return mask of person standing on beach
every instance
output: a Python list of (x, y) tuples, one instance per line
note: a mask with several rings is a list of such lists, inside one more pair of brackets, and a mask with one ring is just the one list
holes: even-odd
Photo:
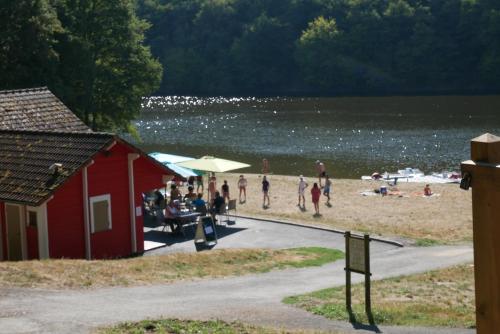
[(304, 194), (305, 190), (308, 186), (308, 184), (304, 179), (302, 175), (301, 174), (299, 178), (298, 193), (298, 202), (297, 206), (301, 207), (301, 198), (302, 200), (303, 209), (305, 210), (305, 198)]
[(229, 190), (229, 186), (226, 179), (225, 181), (224, 179), (224, 183), (221, 188), (224, 200), (226, 201), (226, 198), (228, 203), (230, 199)]
[(328, 175), (326, 175), (325, 178), (325, 185), (323, 191), (323, 193), (327, 198), (326, 206), (330, 206), (330, 197), (331, 185), (332, 183)]
[(215, 175), (212, 175), (210, 178), (209, 185), (208, 183), (209, 198), (209, 202), (210, 202), (215, 198), (216, 188), (216, 179)]
[[(270, 205), (269, 192), (270, 184), (265, 175), (264, 175), (262, 183), (263, 199), (263, 208), (267, 209)], [(266, 198), (267, 200), (267, 206), (266, 203)]]
[(320, 215), (319, 210), (319, 200), (321, 195), (321, 191), (317, 183), (314, 183), (314, 184), (311, 190), (312, 200), (315, 210), (315, 216), (319, 216)]
[[(238, 181), (239, 195), (239, 200), (240, 204), (246, 202), (246, 192), (247, 182), (246, 178), (242, 175), (241, 174)], [(242, 201), (242, 192), (244, 195), (244, 201)]]
[(200, 186), (201, 188), (201, 193), (203, 193), (204, 189), (203, 179), (201, 175), (198, 175), (196, 178), (197, 189), (197, 193), (200, 193)]
[(316, 168), (319, 180), (319, 187), (322, 188), (322, 184), (321, 180), (323, 176), (324, 178), (326, 174), (326, 169), (324, 163), (318, 160), (316, 162)]
[(269, 162), (265, 157), (262, 161), (262, 174), (266, 175), (269, 174)]

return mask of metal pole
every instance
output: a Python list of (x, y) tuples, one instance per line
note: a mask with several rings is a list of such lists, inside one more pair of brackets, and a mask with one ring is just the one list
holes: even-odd
[(369, 321), (372, 325), (374, 321), (371, 309), (371, 285), (370, 278), (371, 274), (370, 269), (370, 253), (369, 248), (370, 238), (368, 234), (364, 235), (365, 269), (365, 311)]
[(345, 255), (346, 265), (345, 269), (346, 275), (346, 308), (349, 313), (350, 317), (352, 313), (351, 300), (351, 282), (350, 261), (350, 249), (349, 245), (350, 237), (350, 232), (346, 230), (345, 235), (345, 248), (346, 246)]

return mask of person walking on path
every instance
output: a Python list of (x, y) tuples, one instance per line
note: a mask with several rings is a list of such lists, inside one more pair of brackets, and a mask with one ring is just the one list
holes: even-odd
[(322, 177), (325, 177), (326, 173), (326, 169), (324, 163), (319, 160), (317, 160), (316, 163), (316, 168), (319, 180), (319, 187), (322, 188)]
[[(270, 184), (265, 175), (264, 174), (262, 183), (263, 199), (263, 208), (266, 209), (270, 206), (270, 202), (269, 193)], [(266, 198), (267, 200), (267, 206), (266, 203)]]
[[(248, 183), (246, 179), (243, 175), (240, 175), (238, 182), (239, 194), (239, 200), (240, 204), (245, 203), (246, 201), (246, 191), (247, 183)], [(244, 199), (242, 202), (242, 193), (244, 195)]]
[(312, 200), (315, 210), (315, 215), (313, 216), (320, 216), (319, 209), (319, 200), (321, 195), (321, 191), (317, 183), (314, 183), (314, 184), (311, 190)]
[(308, 187), (308, 183), (305, 181), (303, 176), (301, 174), (299, 178), (298, 193), (298, 202), (297, 206), (301, 207), (301, 200), (302, 198), (302, 202), (303, 210), (305, 210), (305, 198), (304, 194), (307, 187)]
[(223, 197), (225, 201), (229, 202), (230, 198), (229, 190), (229, 186), (226, 179), (225, 181), (224, 179), (224, 183), (221, 188)]
[(331, 206), (330, 201), (330, 197), (331, 185), (332, 183), (328, 175), (326, 175), (325, 178), (325, 185), (323, 190), (323, 194), (327, 197), (326, 205), (330, 207)]
[(196, 182), (197, 188), (196, 192), (199, 193), (200, 193), (200, 187), (201, 189), (201, 193), (205, 192), (204, 191), (203, 177), (200, 175), (199, 174), (196, 178)]

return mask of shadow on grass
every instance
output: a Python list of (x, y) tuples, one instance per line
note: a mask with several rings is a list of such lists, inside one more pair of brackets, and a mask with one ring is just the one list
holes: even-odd
[(371, 331), (377, 333), (382, 333), (378, 327), (375, 323), (373, 316), (370, 312), (367, 316), (369, 320), (369, 324), (365, 324), (357, 321), (356, 317), (352, 310), (353, 309), (347, 308), (347, 310), (349, 317), (349, 321), (352, 325), (354, 329), (359, 330)]

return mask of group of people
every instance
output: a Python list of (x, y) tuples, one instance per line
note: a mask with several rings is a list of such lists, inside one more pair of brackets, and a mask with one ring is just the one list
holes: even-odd
[[(332, 183), (329, 176), (326, 172), (325, 165), (317, 159), (316, 163), (316, 167), (318, 175), (318, 183), (314, 183), (311, 189), (311, 194), (312, 200), (315, 210), (315, 215), (318, 216), (320, 215), (319, 208), (319, 204), (320, 198), (322, 193), (327, 198), (326, 205), (331, 207), (330, 200), (330, 195)], [(309, 186), (301, 174), (299, 178), (298, 195), (298, 202), (297, 206), (302, 207), (305, 211), (305, 198), (304, 194), (307, 187)], [(322, 180), (324, 177), (324, 185), (322, 185)], [(302, 205), (300, 204), (302, 199)], [(323, 189), (323, 191), (320, 190)]]

